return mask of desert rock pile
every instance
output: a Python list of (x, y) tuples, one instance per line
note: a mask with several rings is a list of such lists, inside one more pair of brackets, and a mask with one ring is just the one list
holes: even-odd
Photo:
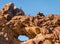
[[(56, 15), (55, 13), (55, 15), (53, 14), (46, 16), (44, 16), (44, 14), (39, 12), (39, 14), (38, 12), (36, 16), (26, 16), (23, 10), (15, 7), (13, 3), (7, 3), (9, 4), (5, 4), (2, 9), (1, 11), (0, 9), (0, 44), (60, 44), (60, 15)], [(25, 35), (29, 37), (29, 40), (25, 41), (19, 41), (18, 38), (19, 35)]]

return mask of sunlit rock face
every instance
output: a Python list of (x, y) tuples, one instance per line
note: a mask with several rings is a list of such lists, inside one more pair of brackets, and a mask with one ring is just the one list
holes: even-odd
[[(9, 3), (5, 5), (4, 5), (2, 9), (1, 11), (0, 9), (0, 44), (60, 44), (60, 15), (56, 15), (55, 13), (55, 15), (53, 14), (47, 15), (49, 16), (44, 16), (44, 14), (39, 12), (38, 12), (36, 16), (26, 16), (23, 10), (16, 7), (15, 7), (13, 3)], [(25, 39), (25, 37), (29, 38), (27, 39), (29, 40), (22, 41), (20, 36), (20, 39), (19, 37), (20, 35), (25, 36), (23, 39)]]

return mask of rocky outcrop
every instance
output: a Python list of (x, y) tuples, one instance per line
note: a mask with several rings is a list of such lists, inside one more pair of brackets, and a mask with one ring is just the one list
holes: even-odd
[[(4, 5), (2, 10), (0, 10), (0, 44), (60, 44), (60, 15), (56, 15), (52, 14), (47, 16), (44, 16), (44, 14), (39, 12), (36, 16), (26, 16), (23, 10), (15, 7), (13, 3), (9, 3), (5, 5)], [(20, 35), (25, 35), (29, 37), (29, 40), (25, 41), (21, 41), (21, 39), (19, 42), (18, 37)]]

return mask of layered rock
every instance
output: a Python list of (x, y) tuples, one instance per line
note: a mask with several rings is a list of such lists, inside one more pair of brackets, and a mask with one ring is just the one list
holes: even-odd
[[(47, 16), (44, 16), (44, 14), (39, 12), (36, 16), (26, 16), (23, 10), (15, 7), (13, 3), (9, 3), (5, 5), (4, 5), (2, 10), (0, 10), (0, 44), (60, 44), (60, 15), (56, 15), (52, 14)], [(18, 37), (20, 35), (25, 35), (29, 37), (29, 40), (25, 41), (21, 41), (21, 39), (19, 42)]]

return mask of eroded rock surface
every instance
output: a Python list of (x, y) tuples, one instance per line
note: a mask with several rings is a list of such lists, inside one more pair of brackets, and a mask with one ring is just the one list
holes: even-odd
[[(15, 7), (13, 3), (9, 3), (5, 5), (4, 5), (2, 10), (0, 10), (0, 44), (60, 44), (60, 15), (58, 15), (54, 14), (56, 15), (52, 14), (48, 15), (49, 16), (44, 16), (44, 14), (39, 12), (39, 14), (38, 12), (36, 16), (26, 16), (23, 10)], [(19, 41), (18, 38), (19, 35), (25, 35), (29, 37), (29, 40), (25, 41)]]

